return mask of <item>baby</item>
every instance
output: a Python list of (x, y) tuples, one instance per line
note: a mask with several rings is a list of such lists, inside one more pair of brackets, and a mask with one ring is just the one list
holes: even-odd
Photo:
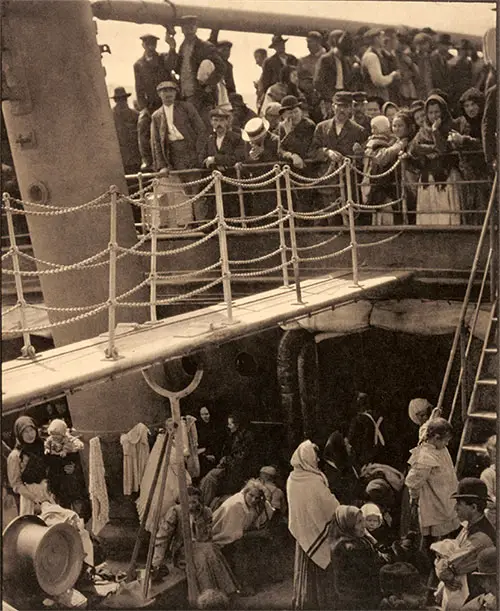
[[(455, 609), (461, 609), (465, 602), (469, 596), (469, 590), (466, 575), (456, 576), (455, 584), (458, 589), (450, 589), (440, 580), (435, 596), (438, 603), (442, 611), (451, 611)], [(437, 566), (442, 562), (446, 561), (450, 556), (459, 550), (458, 544), (455, 540), (445, 539), (434, 543), (430, 546), (430, 550), (435, 553), (435, 565)]]
[(376, 504), (372, 503), (366, 503), (361, 507), (361, 511), (365, 519), (365, 526), (367, 530), (371, 533), (381, 527), (383, 523), (383, 517), (380, 508)]
[(45, 454), (56, 455), (64, 458), (68, 453), (69, 454), (83, 450), (84, 446), (83, 442), (71, 435), (65, 422), (59, 419), (55, 419), (48, 425), (48, 437), (45, 442)]

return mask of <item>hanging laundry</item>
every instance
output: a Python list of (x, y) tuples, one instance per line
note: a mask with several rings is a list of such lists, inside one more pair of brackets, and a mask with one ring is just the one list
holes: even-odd
[(140, 423), (135, 426), (127, 433), (121, 435), (120, 440), (123, 450), (123, 491), (124, 495), (129, 495), (139, 490), (141, 481), (146, 467), (149, 455), (149, 450), (148, 437), (149, 431), (145, 424)]
[(89, 495), (91, 500), (92, 518), (91, 530), (96, 537), (109, 520), (109, 503), (107, 489), (105, 479), (105, 472), (101, 446), (100, 440), (97, 436), (89, 440)]
[(196, 418), (190, 415), (181, 418), (181, 424), (183, 437), (184, 451), (184, 455), (186, 458), (186, 466), (192, 478), (197, 478), (200, 474), (200, 466), (198, 452), (198, 436), (196, 426)]

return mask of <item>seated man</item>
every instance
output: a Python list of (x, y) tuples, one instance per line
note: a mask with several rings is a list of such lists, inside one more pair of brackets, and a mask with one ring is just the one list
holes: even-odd
[[(436, 572), (439, 579), (451, 590), (457, 587), (457, 577), (470, 574), (477, 570), (478, 564), (478, 558), (481, 551), (496, 544), (496, 529), (485, 516), (485, 511), (488, 497), (486, 484), (477, 478), (463, 478), (459, 483), (457, 492), (451, 496), (457, 500), (456, 511), (461, 522), (467, 522), (460, 532), (456, 539), (458, 550), (446, 559), (437, 563)], [(471, 596), (477, 596), (480, 592), (472, 580), (468, 579)]]

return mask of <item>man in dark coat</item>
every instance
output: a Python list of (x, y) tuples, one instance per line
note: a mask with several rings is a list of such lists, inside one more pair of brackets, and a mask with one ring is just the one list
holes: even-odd
[(115, 106), (112, 110), (123, 164), (124, 166), (125, 174), (133, 174), (139, 172), (141, 161), (138, 144), (137, 128), (139, 113), (128, 106), (128, 98), (132, 93), (127, 93), (123, 87), (116, 87), (112, 98), (115, 102)]
[(458, 56), (449, 61), (450, 71), (450, 81), (451, 85), (450, 96), (450, 100), (452, 108), (452, 112), (455, 117), (460, 113), (460, 98), (466, 91), (472, 87), (473, 77), (473, 70), (470, 55), (473, 49), (472, 44), (466, 39), (462, 39), (458, 49)]
[(448, 52), (452, 44), (449, 34), (442, 34), (438, 36), (437, 47), (431, 54), (430, 59), (432, 74), (433, 89), (440, 89), (449, 94), (451, 87), (451, 75), (449, 63), (453, 56)]
[(342, 61), (342, 55), (337, 46), (339, 37), (337, 29), (329, 33), (329, 39), (328, 39), (330, 50), (320, 56), (316, 64), (313, 82), (316, 89), (324, 102), (330, 105), (333, 96), (337, 91), (341, 91), (345, 89), (345, 82), (347, 67), (345, 61)]
[(236, 91), (236, 87), (234, 79), (234, 73), (233, 64), (229, 61), (233, 44), (233, 43), (227, 40), (217, 42), (217, 49), (222, 58), (224, 62), (225, 67), (224, 74), (224, 80), (228, 94), (235, 93)]
[(249, 120), (257, 116), (255, 112), (247, 106), (241, 94), (235, 93), (231, 93), (229, 96), (229, 100), (232, 107), (233, 118), (232, 127), (235, 131), (241, 131)]
[(261, 78), (261, 84), (264, 95), (270, 86), (276, 83), (280, 80), (281, 71), (284, 66), (297, 66), (297, 58), (294, 56), (285, 52), (285, 46), (288, 39), (284, 39), (281, 35), (274, 35), (268, 48), (275, 49), (275, 54), (271, 57), (266, 59), (263, 66), (263, 70)]
[(137, 102), (140, 110), (147, 108), (152, 112), (161, 106), (161, 101), (156, 91), (157, 86), (160, 82), (169, 80), (171, 76), (166, 64), (167, 53), (158, 53), (156, 49), (159, 38), (152, 34), (145, 34), (140, 37), (144, 51), (143, 56), (135, 62), (133, 67), (134, 71)]
[[(176, 48), (176, 42), (174, 36), (169, 36), (166, 40), (170, 47), (166, 62), (169, 69), (174, 71), (180, 76), (180, 92), (182, 100), (192, 103), (196, 108), (204, 120), (208, 123), (208, 111), (216, 105), (216, 92), (217, 84), (223, 78), (225, 70), (225, 64), (216, 47), (208, 41), (204, 41), (197, 37), (197, 17), (188, 15), (181, 18), (181, 27), (185, 38), (177, 53)], [(213, 65), (213, 69), (203, 82), (199, 80), (198, 73), (200, 66), (204, 60), (209, 60)]]

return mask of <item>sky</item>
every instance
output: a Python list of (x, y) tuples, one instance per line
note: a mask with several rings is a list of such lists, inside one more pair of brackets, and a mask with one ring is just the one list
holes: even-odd
[[(429, 26), (434, 29), (480, 36), (489, 28), (495, 25), (496, 13), (491, 10), (495, 3), (457, 2), (379, 2), (374, 1), (282, 0), (191, 0), (185, 2), (173, 0), (175, 4), (187, 4), (191, 7), (207, 5), (224, 8), (231, 7), (258, 12), (277, 12), (277, 32), (279, 32), (279, 20), (280, 13), (328, 17), (333, 16), (360, 21), (396, 25), (404, 24), (419, 27)], [(129, 92), (134, 93), (133, 63), (142, 55), (140, 35), (148, 31), (159, 36), (158, 51), (168, 51), (168, 47), (164, 41), (165, 30), (162, 26), (97, 20), (98, 44), (109, 44), (112, 53), (103, 55), (109, 94), (117, 86), (125, 86)], [(231, 60), (233, 64), (237, 89), (251, 106), (255, 106), (253, 81), (258, 79), (260, 72), (253, 59), (253, 49), (269, 46), (271, 35), (262, 34), (220, 31), (218, 40), (229, 39), (233, 44)], [(290, 37), (286, 50), (299, 57), (307, 54), (305, 39), (297, 37)], [(208, 38), (209, 31), (199, 28), (199, 38)], [(178, 27), (178, 45), (183, 40)]]

